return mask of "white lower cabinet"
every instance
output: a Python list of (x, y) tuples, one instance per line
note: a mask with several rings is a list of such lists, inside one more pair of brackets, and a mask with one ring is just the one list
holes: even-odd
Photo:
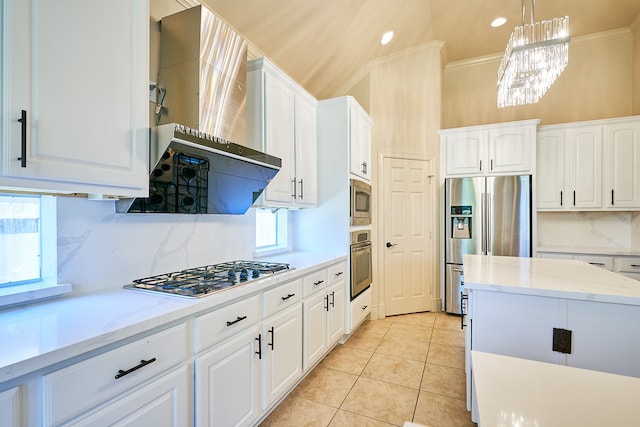
[(0, 392), (0, 412), (2, 421), (1, 422), (2, 426), (11, 427), (19, 427), (23, 425), (21, 419), (21, 409), (20, 388), (19, 386)]
[(365, 319), (371, 310), (371, 288), (368, 288), (354, 299), (350, 304), (350, 331), (355, 330)]
[[(188, 345), (187, 325), (181, 324), (151, 335), (46, 375), (42, 378), (43, 398), (43, 424), (48, 425), (57, 425), (78, 418), (113, 399), (118, 398), (124, 406), (128, 398), (122, 396), (146, 382), (169, 370), (184, 363), (187, 357)], [(186, 420), (180, 420), (179, 425)]]
[(302, 375), (302, 308), (299, 303), (282, 311), (263, 321), (262, 334), (263, 382), (262, 409), (266, 410), (284, 394)]
[(217, 346), (196, 358), (195, 363), (195, 402), (196, 426), (249, 426), (260, 416), (260, 377), (261, 339), (259, 326), (255, 325), (231, 339)]
[(102, 426), (111, 425), (136, 427), (140, 426), (177, 427), (192, 425), (192, 369), (188, 366), (184, 365), (162, 377), (135, 391), (86, 416), (82, 416), (61, 425), (78, 427), (83, 426)]
[(305, 299), (303, 303), (303, 322), (304, 326), (303, 341), (303, 367), (305, 372), (312, 368), (342, 336), (344, 332), (345, 308), (345, 300), (344, 279), (339, 282)]
[(538, 251), (537, 256), (541, 258), (574, 259), (583, 261), (595, 266), (603, 268), (607, 270), (612, 271), (627, 277), (640, 281), (640, 257), (628, 255), (616, 255), (594, 254), (559, 252), (546, 251)]

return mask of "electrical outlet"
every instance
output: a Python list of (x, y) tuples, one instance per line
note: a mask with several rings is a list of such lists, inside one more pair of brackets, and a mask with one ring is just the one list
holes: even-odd
[(157, 93), (158, 91), (156, 82), (150, 80), (149, 85), (149, 102), (156, 104), (157, 102)]
[(572, 331), (564, 329), (557, 328), (553, 328), (553, 351), (571, 354), (571, 345)]

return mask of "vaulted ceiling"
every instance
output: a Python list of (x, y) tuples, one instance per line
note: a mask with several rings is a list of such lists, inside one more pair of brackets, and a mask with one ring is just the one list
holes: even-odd
[[(434, 40), (444, 41), (447, 61), (452, 62), (503, 52), (514, 26), (522, 24), (522, 2), (517, 0), (201, 0), (245, 36), (256, 47), (275, 62), (317, 98), (322, 99), (342, 94), (367, 68), (370, 61)], [(573, 37), (630, 26), (640, 18), (640, 0), (538, 0), (535, 4), (535, 21), (568, 15), (570, 22), (570, 32)], [(389, 45), (381, 46), (379, 42), (382, 33), (392, 29), (396, 35)], [(507, 23), (499, 28), (490, 28), (490, 21), (499, 16), (507, 17)], [(530, 20), (530, 0), (526, 0), (526, 23)]]

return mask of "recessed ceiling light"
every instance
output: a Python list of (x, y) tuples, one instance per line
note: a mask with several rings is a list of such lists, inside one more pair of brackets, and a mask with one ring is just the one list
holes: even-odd
[(380, 43), (383, 45), (385, 45), (389, 43), (392, 39), (394, 35), (394, 32), (392, 31), (386, 31), (382, 36)]
[(495, 27), (499, 27), (505, 24), (507, 20), (506, 18), (502, 17), (498, 17), (492, 21), (490, 25), (495, 28)]

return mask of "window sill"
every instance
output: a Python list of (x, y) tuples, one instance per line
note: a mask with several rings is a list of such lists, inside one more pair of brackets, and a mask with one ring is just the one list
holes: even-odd
[(271, 247), (267, 249), (257, 250), (256, 249), (255, 256), (258, 257), (262, 257), (289, 252), (291, 251), (291, 247), (287, 246), (280, 246), (276, 247)]
[(71, 284), (32, 283), (34, 284), (29, 284), (0, 288), (0, 309), (18, 305), (22, 305), (70, 293), (73, 290)]

